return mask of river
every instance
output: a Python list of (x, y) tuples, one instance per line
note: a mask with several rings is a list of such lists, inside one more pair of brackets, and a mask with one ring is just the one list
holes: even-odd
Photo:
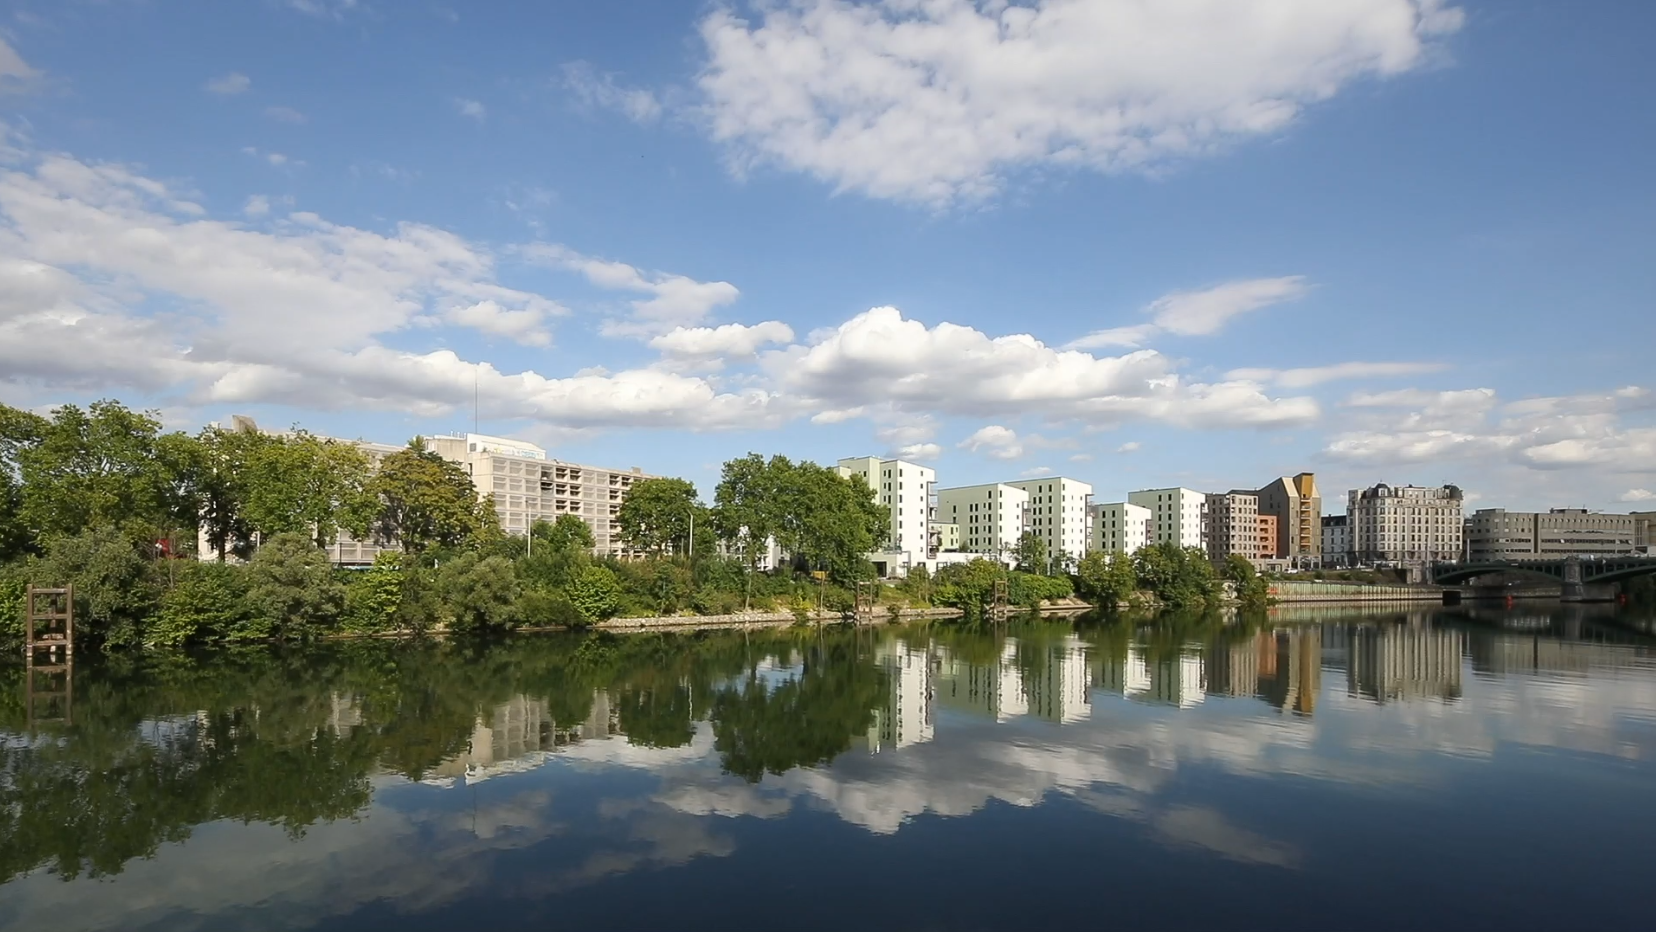
[(1656, 853), (1656, 642), (1652, 610), (1538, 603), (1507, 609), (1285, 609), (1264, 620), (1014, 620), (1001, 625), (799, 629), (670, 636), (529, 636), (483, 644), (342, 643), (301, 650), (77, 658), (67, 698), (48, 694), (58, 677), (0, 666), (0, 927), (7, 930), (380, 929), (1040, 929), (1149, 926), (1160, 929), (1582, 928), (1649, 923), (1646, 875)]

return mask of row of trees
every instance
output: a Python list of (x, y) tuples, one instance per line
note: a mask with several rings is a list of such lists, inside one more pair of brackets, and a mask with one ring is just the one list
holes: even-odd
[(1090, 553), (1079, 562), (1075, 577), (1076, 590), (1081, 597), (1106, 608), (1130, 603), (1146, 593), (1162, 604), (1176, 608), (1199, 608), (1217, 605), (1225, 595), (1224, 586), (1229, 583), (1238, 602), (1246, 609), (1263, 608), (1268, 600), (1268, 586), (1245, 557), (1232, 554), (1221, 568), (1216, 569), (1201, 548), (1162, 543), (1141, 548), (1132, 554)]
[(85, 409), (65, 404), (46, 418), (0, 404), (0, 561), (44, 554), (54, 540), (107, 528), (162, 549), (194, 550), (198, 531), (219, 559), (249, 557), (258, 541), (289, 533), (303, 534), (320, 547), (333, 543), (342, 532), (395, 545), (410, 553), (499, 536), (493, 506), (479, 499), (465, 471), (427, 449), (419, 439), (375, 465), (359, 446), (316, 437), (299, 429), (285, 436), (210, 427), (195, 435), (164, 431), (154, 415), (134, 412), (113, 401), (99, 401)]

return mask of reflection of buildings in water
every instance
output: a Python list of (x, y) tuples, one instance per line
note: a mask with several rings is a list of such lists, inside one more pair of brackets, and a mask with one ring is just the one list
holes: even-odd
[(1348, 694), (1382, 702), (1426, 698), (1457, 699), (1462, 695), (1462, 657), (1465, 646), (1465, 633), (1454, 630), (1389, 625), (1360, 627), (1350, 632), (1348, 638)]
[(1175, 705), (1181, 708), (1189, 708), (1202, 702), (1206, 693), (1203, 658), (1197, 653), (1182, 652), (1175, 656), (1151, 660), (1137, 647), (1129, 647), (1123, 662), (1123, 673), (1121, 677), (1122, 693), (1125, 697), (1139, 701)]
[(875, 720), (869, 731), (868, 741), (870, 752), (878, 752), (885, 748), (900, 748), (928, 741), (934, 737), (931, 654), (925, 649), (917, 649), (901, 639), (883, 643), (876, 648), (875, 660), (887, 673), (888, 692), (886, 705), (875, 710)]
[(1307, 716), (1314, 714), (1317, 696), (1320, 688), (1321, 650), (1321, 630), (1317, 627), (1306, 627), (1261, 634), (1254, 641), (1259, 671), (1257, 695), (1276, 708)]
[(1647, 671), (1652, 661), (1650, 650), (1631, 646), (1567, 640), (1541, 635), (1525, 635), (1501, 632), (1473, 632), (1467, 639), (1473, 670), (1483, 673), (1582, 673), (1593, 671), (1637, 668)]
[(1072, 635), (1036, 655), (1033, 664), (1021, 669), (1027, 710), (1038, 717), (1061, 723), (1083, 721), (1090, 716), (1089, 678), (1085, 652), (1079, 639)]
[[(1237, 698), (1253, 698), (1258, 692), (1262, 666), (1261, 639), (1271, 636), (1262, 634), (1256, 637), (1216, 646), (1210, 649), (1206, 659), (1206, 677), (1207, 691), (1213, 695)], [(1270, 659), (1274, 669), (1275, 652), (1273, 641)]]
[(1061, 723), (1079, 722), (1090, 716), (1090, 679), (1086, 652), (1079, 638), (1072, 635), (1055, 644), (1028, 648), (1020, 657), (1020, 642), (1008, 637), (994, 665), (967, 663), (940, 646), (932, 695), (940, 706), (1004, 722), (1015, 717), (1030, 715)]
[(477, 716), (467, 751), (435, 767), (423, 782), (436, 785), (451, 785), (458, 779), (470, 785), (502, 774), (523, 772), (539, 767), (559, 748), (580, 741), (606, 738), (619, 733), (617, 716), (605, 691), (595, 690), (591, 712), (586, 720), (578, 724), (561, 726), (551, 718), (545, 700), (519, 695)]

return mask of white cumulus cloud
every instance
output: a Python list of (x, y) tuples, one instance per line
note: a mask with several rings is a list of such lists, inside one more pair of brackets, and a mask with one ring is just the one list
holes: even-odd
[(1023, 454), (1024, 446), (1014, 430), (1001, 425), (988, 425), (977, 430), (958, 445), (962, 449), (977, 453), (996, 459), (1008, 460), (1017, 458)]
[(702, 282), (680, 274), (647, 272), (626, 263), (589, 257), (559, 244), (536, 244), (522, 248), (521, 253), (532, 261), (577, 272), (594, 285), (604, 289), (642, 293), (648, 297), (631, 302), (631, 317), (607, 321), (603, 330), (608, 335), (651, 337), (699, 324), (715, 309), (734, 302), (741, 294), (734, 285), (724, 281)]
[(1288, 388), (1305, 388), (1333, 381), (1374, 378), (1390, 378), (1437, 372), (1447, 368), (1445, 364), (1428, 362), (1371, 362), (1353, 361), (1322, 366), (1286, 369), (1251, 368), (1234, 370), (1226, 374), (1226, 378), (1267, 382)]
[(668, 356), (723, 360), (727, 359), (753, 356), (761, 348), (770, 344), (786, 344), (794, 338), (792, 327), (779, 321), (767, 321), (753, 325), (734, 323), (711, 327), (680, 327), (651, 339), (648, 345)]
[(1404, 74), (1428, 61), (1435, 43), (1462, 26), (1463, 13), (1439, 0), (1280, 0), (1265, 4), (1223, 0), (1038, 0), (1017, 4), (971, 0), (770, 0), (738, 6), (720, 5), (699, 24), (708, 59), (698, 81), (712, 138), (728, 145), (738, 168), (770, 162), (870, 196), (939, 205), (993, 195), (1015, 169), (1030, 166), (1074, 167), (1105, 171), (1140, 169), (1213, 152), (1229, 143), (1281, 131), (1306, 108), (1360, 79)]

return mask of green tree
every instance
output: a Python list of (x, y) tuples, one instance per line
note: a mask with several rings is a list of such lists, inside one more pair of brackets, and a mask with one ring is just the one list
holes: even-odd
[(193, 482), (199, 526), (208, 548), (222, 564), (231, 556), (246, 560), (253, 552), (255, 529), (247, 513), (248, 487), (254, 472), (254, 452), (258, 445), (274, 439), (250, 430), (228, 430), (209, 426), (196, 437), (196, 453), (192, 465)]
[(31, 582), (38, 586), (73, 585), (75, 592), (76, 637), (115, 646), (135, 646), (142, 641), (142, 626), (159, 602), (161, 590), (152, 563), (139, 549), (140, 545), (111, 526), (52, 539), (43, 557), (30, 563), (28, 574)]
[(321, 633), (338, 619), (345, 607), (345, 587), (334, 578), (333, 568), (324, 551), (317, 547), (308, 534), (295, 532), (278, 535), (264, 543), (255, 554), (248, 567), (250, 617), (231, 632), (232, 639), (308, 639)]
[(368, 490), (380, 504), (374, 530), (379, 541), (399, 544), (405, 552), (416, 555), (432, 547), (455, 547), (486, 534), (488, 527), (499, 527), (491, 500), (480, 501), (473, 483), (463, 468), (428, 450), (421, 438), (415, 438), (408, 447), (385, 457)]
[(1141, 586), (1150, 589), (1162, 602), (1175, 607), (1198, 607), (1217, 600), (1219, 592), (1218, 580), (1204, 550), (1196, 547), (1180, 547), (1170, 541), (1142, 548), (1133, 555), (1134, 570)]
[(386, 551), (377, 555), (374, 565), (367, 570), (353, 573), (347, 586), (346, 605), (343, 623), (344, 629), (356, 634), (378, 634), (395, 630), (407, 583), (400, 552)]
[(1226, 560), (1221, 574), (1223, 579), (1233, 584), (1235, 595), (1241, 607), (1252, 610), (1265, 607), (1269, 601), (1269, 585), (1256, 571), (1252, 563), (1240, 554), (1229, 554)]
[(951, 564), (940, 567), (935, 577), (933, 588), (933, 601), (937, 604), (961, 609), (969, 614), (978, 614), (992, 606), (996, 584), (1007, 579), (1007, 571), (999, 563), (985, 559), (976, 558), (964, 564)]
[(246, 598), (246, 574), (238, 568), (220, 564), (189, 560), (180, 562), (176, 582), (161, 596), (160, 609), (144, 632), (145, 645), (175, 647), (223, 638), (246, 618), (248, 608)]
[(450, 630), (456, 633), (471, 633), (504, 630), (517, 626), (516, 604), (522, 592), (512, 562), (501, 556), (484, 557), (472, 552), (443, 563), (438, 572), (437, 583), (439, 595), (448, 611)]
[(613, 571), (604, 566), (589, 566), (568, 586), (568, 597), (587, 622), (592, 623), (614, 617), (619, 607), (621, 591), (618, 581)]
[(25, 519), (21, 453), (38, 442), (50, 423), (37, 415), (0, 404), (0, 563), (34, 551), (36, 543), (34, 534)]
[(655, 478), (636, 481), (628, 492), (614, 520), (623, 540), (633, 549), (660, 555), (670, 552), (685, 553), (689, 548), (693, 523), (706, 524), (705, 510), (698, 500), (694, 485), (687, 480), (675, 478)]
[[(371, 464), (366, 453), (354, 445), (318, 437), (298, 429), (288, 437), (244, 436), (239, 442), (248, 460), (239, 480), (245, 497), (242, 512), (247, 523), (264, 537), (293, 532), (307, 533), (322, 548), (334, 542), (342, 528), (365, 537), (376, 511), (377, 500), (371, 487)], [(465, 484), (472, 501), (476, 498), (468, 479)]]
[(739, 554), (750, 570), (756, 568), (766, 552), (775, 529), (778, 490), (775, 484), (774, 458), (769, 464), (758, 453), (751, 453), (744, 457), (723, 463), (721, 480), (715, 489), (714, 519), (721, 537), (732, 550)]
[(588, 524), (577, 515), (561, 513), (553, 522), (535, 521), (530, 529), (534, 544), (530, 551), (530, 555), (546, 550), (558, 553), (573, 553), (590, 554), (595, 546), (595, 538)]
[(1076, 589), (1081, 598), (1107, 609), (1112, 609), (1131, 598), (1138, 588), (1138, 582), (1131, 558), (1122, 553), (1109, 553), (1095, 551), (1086, 555), (1079, 563), (1076, 574)]
[(1027, 530), (1019, 538), (1016, 549), (1017, 569), (1025, 573), (1044, 574), (1049, 573), (1049, 556), (1047, 544), (1039, 534)]
[(774, 457), (772, 463), (777, 463), (775, 485), (780, 493), (775, 500), (776, 534), (779, 545), (814, 570), (825, 570), (835, 581), (848, 582), (873, 575), (865, 555), (884, 542), (890, 519), (889, 511), (876, 503), (874, 490), (859, 479), (843, 477), (831, 469), (807, 462), (791, 464), (783, 457)]
[(182, 464), (177, 461), (181, 443), (160, 443), (160, 423), (154, 416), (130, 411), (118, 402), (106, 400), (92, 403), (86, 410), (68, 404), (54, 410), (50, 419), (29, 419), (7, 414), (14, 436), (17, 477), (21, 481), (18, 514), (27, 531), (37, 539), (55, 535), (74, 535), (93, 528), (119, 527), (135, 539), (151, 540), (172, 529), (194, 527), (193, 501), (180, 493)]

